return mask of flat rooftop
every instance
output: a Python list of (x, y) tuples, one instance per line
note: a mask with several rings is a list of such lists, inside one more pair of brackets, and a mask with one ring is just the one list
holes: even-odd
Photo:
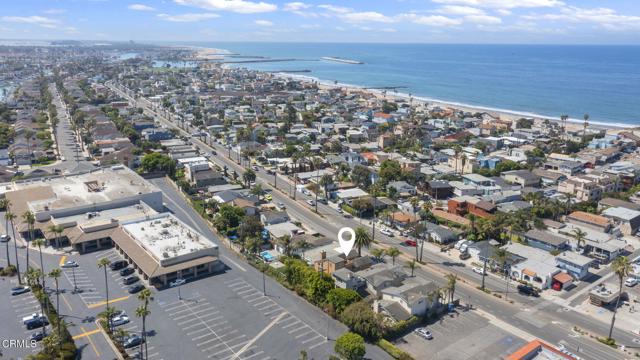
[(158, 215), (121, 224), (123, 230), (130, 237), (162, 266), (166, 266), (208, 255), (217, 256), (217, 252), (218, 246), (209, 239), (184, 223), (171, 214), (167, 213), (163, 213)]
[(91, 172), (59, 177), (47, 178), (32, 181), (16, 182), (15, 187), (16, 191), (33, 189), (42, 193), (42, 196), (28, 202), (28, 207), (34, 212), (49, 211), (103, 203), (149, 193), (158, 192), (159, 189), (125, 166), (115, 166), (97, 169)]
[(104, 221), (112, 221), (110, 220), (125, 221), (132, 220), (141, 218), (145, 216), (156, 215), (156, 211), (142, 202), (140, 204), (115, 208), (99, 211), (89, 212), (81, 214), (77, 214), (68, 216), (53, 216), (51, 220), (54, 225), (72, 226), (74, 225), (79, 226)]

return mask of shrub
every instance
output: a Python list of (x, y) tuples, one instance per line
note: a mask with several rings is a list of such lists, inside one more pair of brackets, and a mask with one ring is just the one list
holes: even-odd
[(335, 310), (336, 314), (341, 314), (344, 309), (349, 305), (358, 301), (362, 299), (356, 291), (350, 289), (334, 288), (328, 292), (326, 298), (326, 302), (328, 305), (332, 305)]
[(602, 343), (611, 347), (616, 347), (616, 343), (615, 339), (611, 338), (598, 337), (597, 340)]
[(367, 339), (373, 341), (378, 340), (382, 334), (382, 325), (380, 317), (373, 312), (369, 304), (363, 301), (359, 301), (350, 305), (345, 308), (339, 319), (353, 331)]
[(348, 360), (358, 360), (363, 359), (366, 352), (365, 347), (364, 339), (359, 335), (354, 333), (348, 332), (339, 337), (336, 341), (334, 349), (343, 359)]
[(384, 339), (380, 339), (377, 344), (382, 349), (395, 359), (400, 360), (413, 360), (413, 358), (407, 353), (401, 350), (394, 345), (388, 341)]

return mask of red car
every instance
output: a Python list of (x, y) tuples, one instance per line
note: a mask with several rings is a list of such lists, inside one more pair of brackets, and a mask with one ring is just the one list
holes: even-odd
[(404, 244), (408, 246), (415, 247), (417, 246), (417, 242), (414, 240), (406, 240), (405, 239)]

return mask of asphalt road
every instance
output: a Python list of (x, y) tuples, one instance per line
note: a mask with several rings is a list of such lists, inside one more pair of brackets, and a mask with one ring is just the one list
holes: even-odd
[[(556, 345), (562, 344), (575, 350), (577, 354), (586, 359), (607, 359), (620, 358), (623, 354), (589, 338), (573, 334), (572, 327), (576, 326), (598, 336), (606, 336), (608, 329), (607, 324), (546, 300), (529, 298), (515, 293), (509, 293), (508, 297), (516, 302), (513, 304), (476, 290), (480, 277), (469, 268), (456, 266), (456, 262), (439, 253), (425, 252), (423, 257), (428, 263), (415, 272), (417, 276), (443, 284), (443, 273), (456, 273), (461, 280), (456, 290), (462, 300), (468, 302), (501, 320), (522, 329), (539, 338)], [(322, 204), (318, 205), (318, 214), (314, 213), (315, 209), (303, 202), (309, 198), (298, 192), (295, 201), (289, 197), (291, 184), (281, 177), (277, 178), (278, 191), (272, 191), (274, 202), (283, 202), (291, 216), (320, 232), (329, 236), (336, 234), (340, 228), (346, 226), (355, 227), (361, 225), (357, 219), (347, 219), (328, 206)], [(221, 166), (227, 165), (230, 170), (242, 174), (244, 168), (226, 157), (229, 150), (214, 142), (213, 147), (219, 155), (210, 157), (213, 162)], [(180, 128), (151, 109), (151, 105), (145, 98), (135, 104), (145, 108), (146, 113), (155, 117), (168, 127)], [(638, 347), (633, 341), (638, 336), (617, 330), (614, 334), (619, 344), (623, 344), (629, 349)], [(504, 293), (506, 288), (505, 281), (489, 275), (485, 280), (488, 289)], [(273, 188), (273, 176), (263, 171), (257, 171), (257, 182), (267, 187)], [(383, 244), (398, 246), (400, 242), (397, 238), (390, 238), (376, 232), (375, 239)], [(415, 257), (415, 249), (397, 246), (404, 254), (406, 259)], [(207, 143), (195, 138), (191, 138), (193, 143), (203, 149), (211, 148)], [(189, 136), (190, 131), (181, 130), (184, 135)], [(238, 156), (232, 152), (231, 160)], [(121, 96), (127, 96), (120, 91)]]

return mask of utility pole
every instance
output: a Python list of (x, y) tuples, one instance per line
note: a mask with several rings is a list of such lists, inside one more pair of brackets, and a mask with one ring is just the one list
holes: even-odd
[(483, 292), (485, 289), (485, 284), (486, 270), (487, 258), (485, 255), (485, 258), (483, 262), (483, 268), (482, 279), (482, 283), (481, 288)]
[(266, 283), (265, 276), (265, 272), (263, 269), (262, 273), (263, 287), (263, 296), (266, 296)]

